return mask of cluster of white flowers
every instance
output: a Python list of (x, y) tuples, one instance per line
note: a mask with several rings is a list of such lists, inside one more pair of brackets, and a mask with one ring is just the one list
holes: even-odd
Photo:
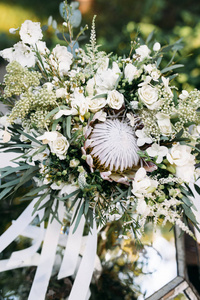
[[(40, 163), (40, 168), (38, 179), (45, 184), (49, 184), (52, 190), (57, 190), (60, 195), (68, 193), (70, 184), (81, 190), (81, 197), (90, 197), (90, 207), (95, 207), (101, 197), (94, 196), (104, 193), (105, 199), (111, 198), (111, 193), (120, 197), (118, 189), (114, 187), (114, 183), (124, 184), (127, 188), (125, 195), (137, 200), (136, 211), (141, 217), (143, 225), (148, 217), (152, 217), (156, 223), (160, 216), (174, 223), (181, 218), (177, 212), (181, 203), (181, 194), (176, 187), (183, 182), (189, 182), (194, 174), (197, 161), (194, 149), (199, 142), (200, 126), (197, 113), (200, 103), (200, 92), (196, 90), (189, 93), (184, 90), (175, 98), (170, 82), (157, 67), (157, 59), (163, 55), (161, 45), (156, 43), (150, 48), (146, 45), (137, 44), (133, 54), (126, 58), (110, 57), (102, 52), (100, 54), (95, 47), (96, 40), (93, 27), (91, 41), (92, 45), (89, 49), (90, 53), (79, 48), (75, 53), (75, 58), (67, 46), (56, 45), (51, 52), (42, 40), (43, 36), (39, 22), (25, 21), (19, 30), (21, 40), (11, 48), (0, 51), (0, 55), (9, 62), (5, 79), (5, 97), (16, 97), (17, 101), (8, 119), (14, 127), (17, 117), (19, 117), (25, 133), (33, 137), (30, 130), (36, 130), (35, 137), (39, 144), (32, 143), (27, 137), (20, 142), (31, 143), (31, 150), (26, 152), (26, 157), (31, 156), (25, 161), (32, 165)], [(4, 141), (8, 142), (12, 135), (6, 131), (8, 126), (6, 122), (5, 128)], [(124, 213), (114, 205), (118, 212), (113, 214), (111, 219), (121, 217)], [(194, 124), (192, 130), (188, 127), (190, 123)], [(76, 180), (69, 179), (72, 173)], [(103, 192), (101, 186), (102, 181), (105, 186)], [(111, 199), (111, 206), (115, 199)], [(128, 207), (128, 200), (125, 206)]]

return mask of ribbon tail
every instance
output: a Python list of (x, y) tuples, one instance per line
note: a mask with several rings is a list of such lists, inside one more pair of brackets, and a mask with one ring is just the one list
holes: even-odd
[(94, 269), (95, 260), (97, 247), (97, 234), (96, 223), (94, 220), (94, 225), (92, 230), (91, 228), (91, 232), (88, 236), (86, 247), (81, 261), (80, 266), (76, 275), (76, 277), (69, 297), (68, 300), (74, 300), (83, 299), (87, 300), (89, 295), (88, 292)]
[[(57, 246), (61, 229), (61, 224), (55, 219), (51, 222), (49, 221), (45, 236), (41, 254), (40, 260), (34, 279), (28, 299), (29, 300), (43, 300), (45, 299), (45, 295), (48, 287), (49, 281), (51, 275), (55, 257), (56, 253)], [(64, 219), (63, 218), (65, 209), (64, 208), (64, 204), (61, 202), (59, 203), (58, 212), (60, 220)]]

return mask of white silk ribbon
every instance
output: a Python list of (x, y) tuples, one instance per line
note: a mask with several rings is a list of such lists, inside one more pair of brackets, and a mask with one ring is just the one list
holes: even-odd
[[(58, 275), (58, 279), (60, 279), (64, 278), (68, 276), (74, 275), (76, 269), (79, 256), (82, 239), (83, 232), (85, 223), (85, 219), (84, 216), (82, 216), (79, 224), (75, 232), (73, 233), (76, 220), (74, 222), (70, 227), (70, 228), (67, 240), (66, 247), (64, 255), (60, 269)], [(75, 204), (73, 213), (72, 218), (72, 220), (76, 211), (79, 203), (78, 200), (76, 204)]]
[[(52, 271), (55, 258), (57, 246), (61, 229), (61, 224), (54, 218), (52, 222), (49, 221), (45, 236), (39, 263), (34, 279), (28, 299), (29, 300), (44, 300), (47, 289)], [(59, 202), (58, 211), (58, 215), (60, 220), (62, 220), (64, 216), (64, 211), (65, 211), (63, 202)]]
[(85, 300), (88, 299), (90, 293), (89, 292), (89, 287), (91, 280), (93, 274), (95, 261), (97, 246), (97, 234), (96, 223), (94, 219), (93, 229), (92, 227), (91, 231), (88, 236), (86, 246), (83, 255), (75, 280), (73, 284), (73, 287), (69, 296), (68, 300), (76, 300), (81, 299)]
[[(22, 213), (14, 223), (0, 236), (0, 252), (1, 252), (10, 244), (14, 241), (17, 236), (21, 234), (32, 220), (38, 215), (38, 211), (34, 214), (32, 214), (34, 209), (34, 206), (38, 200), (38, 198), (33, 199), (31, 202), (28, 206)], [(43, 204), (49, 200), (48, 196), (47, 198), (44, 199), (42, 204)]]

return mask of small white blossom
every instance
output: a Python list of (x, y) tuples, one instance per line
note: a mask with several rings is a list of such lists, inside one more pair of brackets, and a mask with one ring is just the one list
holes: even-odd
[(150, 147), (146, 150), (149, 156), (154, 157), (156, 157), (157, 155), (156, 163), (161, 163), (163, 159), (163, 157), (165, 157), (166, 156), (168, 152), (168, 148), (164, 146), (161, 146), (156, 143), (155, 143), (150, 146), (152, 147)]
[(153, 51), (157, 51), (156, 52), (160, 50), (161, 46), (160, 43), (156, 42), (153, 46)]
[(140, 147), (147, 143), (147, 144), (151, 144), (153, 141), (150, 137), (146, 135), (145, 130), (145, 128), (141, 129), (143, 130), (136, 130), (136, 132), (135, 133), (138, 138), (137, 141), (137, 145)]
[(186, 90), (182, 90), (182, 92), (179, 96), (180, 99), (182, 100), (186, 100), (188, 98), (189, 94)]
[(139, 57), (139, 60), (142, 61), (145, 59), (151, 57), (148, 55), (152, 52), (151, 51), (146, 45), (142, 45), (134, 51), (137, 53), (135, 54), (139, 55), (140, 59)]

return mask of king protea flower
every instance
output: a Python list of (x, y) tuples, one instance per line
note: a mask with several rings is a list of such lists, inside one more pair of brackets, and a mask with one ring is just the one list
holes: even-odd
[(86, 148), (90, 149), (90, 154), (98, 167), (103, 170), (107, 170), (113, 172), (122, 172), (126, 170), (131, 169), (139, 164), (140, 158), (138, 154), (139, 148), (138, 148), (135, 134), (134, 129), (130, 126), (126, 120), (121, 120), (114, 118), (112, 119), (108, 119), (104, 122), (98, 123), (94, 125), (89, 136), (86, 144)]

